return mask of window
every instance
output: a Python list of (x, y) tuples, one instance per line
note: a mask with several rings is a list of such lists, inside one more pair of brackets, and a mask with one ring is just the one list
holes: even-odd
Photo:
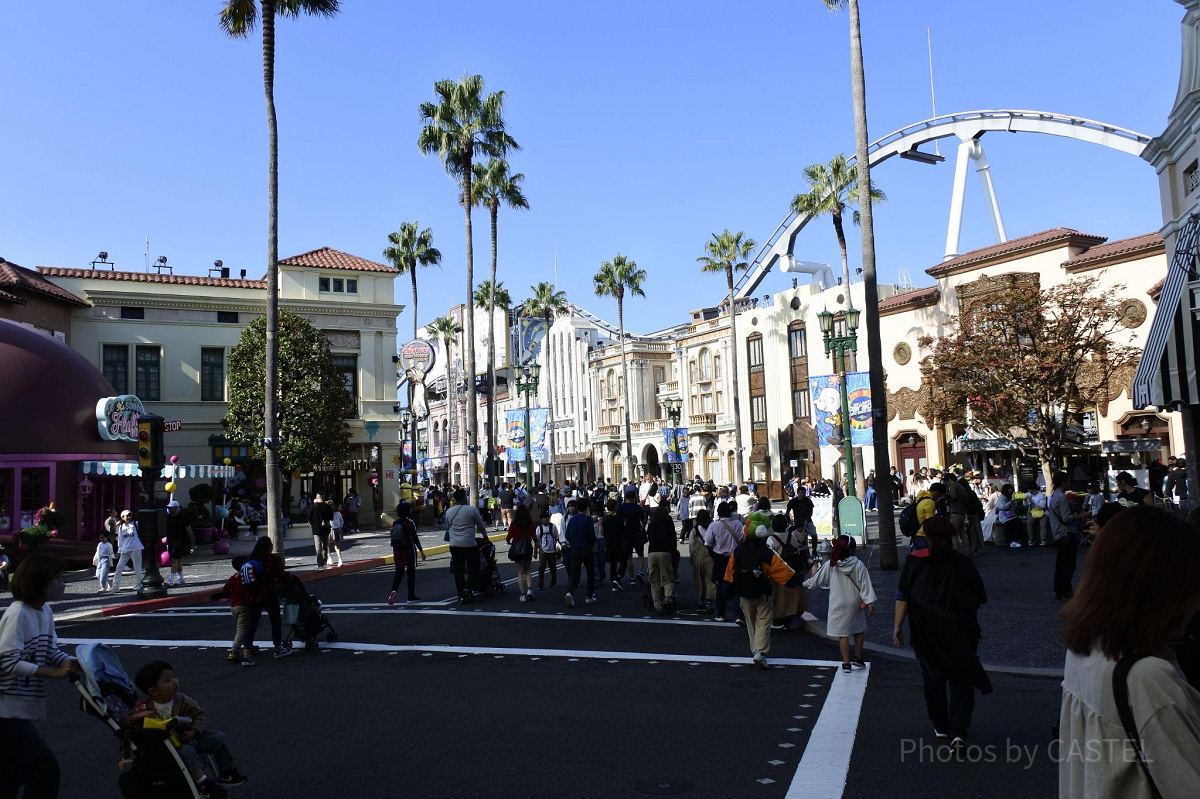
[(136, 307), (121, 307), (120, 312), (120, 318), (125, 319), (141, 320), (145, 318), (144, 312), (144, 308)]
[(699, 376), (696, 359), (689, 360), (689, 370), (690, 380), (697, 383)]
[(749, 367), (752, 372), (758, 371), (762, 371), (764, 362), (762, 338), (760, 334), (756, 334), (747, 340), (747, 344)]
[(811, 397), (808, 389), (793, 389), (793, 415), (794, 419), (804, 419), (811, 418)]
[(225, 324), (239, 324), (239, 312), (221, 311), (217, 311), (217, 322)]
[(709, 350), (707, 348), (700, 350), (699, 357), (699, 381), (708, 381), (712, 379), (712, 358)]
[(762, 395), (751, 397), (751, 413), (752, 429), (765, 429), (766, 425), (766, 397)]
[(663, 367), (654, 367), (654, 380), (656, 386), (663, 384), (665, 381), (665, 371)]
[(332, 288), (333, 292), (338, 293), (344, 293), (344, 280), (340, 278), (334, 278), (332, 281)]
[(319, 292), (330, 292), (330, 279), (326, 277), (319, 277), (318, 282)]
[(158, 346), (137, 346), (135, 358), (136, 362), (136, 394), (142, 401), (161, 401), (160, 381), (161, 351)]
[(720, 356), (715, 356), (713, 360), (713, 364), (714, 380), (720, 380), (722, 375), (721, 368), (721, 360)]
[(346, 279), (346, 293), (354, 294), (358, 293), (358, 279)]
[(20, 522), (22, 527), (32, 525), (34, 516), (38, 510), (48, 505), (50, 500), (50, 467), (21, 467), (20, 472)]
[(102, 370), (105, 378), (112, 386), (118, 395), (128, 394), (128, 347), (124, 345), (104, 345), (102, 352)]
[(345, 415), (349, 418), (357, 416), (356, 412), (358, 393), (357, 355), (333, 355), (333, 363), (341, 375), (348, 397)]
[(201, 401), (212, 402), (225, 401), (225, 353), (223, 348), (201, 348)]
[(789, 357), (794, 360), (807, 358), (807, 345), (806, 330), (803, 324), (794, 324), (789, 329)]
[(1200, 186), (1200, 162), (1194, 161), (1185, 169), (1183, 174), (1185, 187), (1185, 196), (1189, 195)]

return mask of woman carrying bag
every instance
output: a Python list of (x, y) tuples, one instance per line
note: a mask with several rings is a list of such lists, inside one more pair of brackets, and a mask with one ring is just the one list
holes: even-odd
[(509, 548), (508, 556), (516, 565), (519, 602), (533, 601), (534, 595), (531, 583), (531, 564), (537, 535), (531, 519), (529, 506), (521, 505), (514, 510), (514, 518), (506, 537)]

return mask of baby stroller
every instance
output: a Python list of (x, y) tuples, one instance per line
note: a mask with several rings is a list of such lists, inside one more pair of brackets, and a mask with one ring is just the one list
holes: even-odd
[(321, 603), (317, 598), (308, 593), (302, 581), (296, 575), (289, 575), (279, 581), (277, 588), (284, 605), (283, 620), (291, 626), (284, 644), (290, 647), (295, 638), (304, 642), (305, 649), (310, 651), (318, 649), (317, 639), (320, 633), (327, 630), (326, 640), (331, 643), (337, 640), (337, 633), (326, 615), (321, 612)]
[(103, 721), (120, 741), (122, 755), (119, 765), (118, 783), (122, 796), (132, 799), (202, 799), (200, 793), (171, 740), (176, 728), (187, 724), (185, 719), (172, 719), (166, 727), (153, 729), (123, 728), (120, 721), (130, 714), (137, 701), (136, 689), (112, 649), (105, 644), (86, 644), (78, 646), (75, 653), (82, 671), (71, 678), (81, 695), (80, 707), (84, 712)]
[(471, 586), (471, 590), (478, 594), (482, 594), (489, 598), (503, 592), (505, 587), (500, 575), (496, 555), (496, 546), (486, 538), (476, 538), (480, 561), (477, 583)]

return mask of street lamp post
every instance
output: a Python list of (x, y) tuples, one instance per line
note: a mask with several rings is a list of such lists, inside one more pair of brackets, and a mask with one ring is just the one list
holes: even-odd
[[(415, 440), (402, 438), (411, 432), (410, 423), (414, 420), (411, 413), (407, 408), (400, 411), (400, 417), (402, 433), (401, 450), (401, 460), (400, 469), (405, 474), (407, 482), (408, 469), (405, 460), (404, 443), (409, 442), (410, 446), (409, 450), (414, 461), (415, 468)], [(410, 481), (415, 484), (415, 480)]]
[(843, 335), (836, 335), (834, 329), (834, 314), (826, 309), (818, 314), (819, 325), (823, 336), (826, 355), (833, 354), (835, 369), (839, 375), (843, 440), (848, 496), (856, 496), (854, 470), (854, 461), (849, 406), (846, 359), (849, 352), (856, 352), (857, 334), (860, 312), (850, 304), (844, 314), (845, 331)]
[[(682, 402), (682, 398), (669, 398), (662, 401), (668, 415), (672, 428), (672, 439), (674, 440), (677, 432), (681, 415)], [(672, 484), (678, 484), (678, 473), (682, 471), (682, 464), (678, 461), (672, 461), (668, 458), (672, 473)], [(678, 444), (676, 439), (675, 449), (678, 454)]]
[(525, 435), (526, 465), (526, 476), (530, 489), (533, 485), (533, 466), (530, 416), (530, 396), (537, 392), (539, 381), (540, 365), (534, 362), (525, 365), (517, 375), (516, 382), (518, 392), (524, 395), (525, 405), (525, 417), (524, 421)]

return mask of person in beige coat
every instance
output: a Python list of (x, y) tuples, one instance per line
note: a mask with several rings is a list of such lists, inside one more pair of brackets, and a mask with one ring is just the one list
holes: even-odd
[(1067, 648), (1057, 751), (1060, 799), (1090, 799), (1094, 797), (1189, 799), (1200, 795), (1200, 694), (1186, 682), (1168, 645), (1182, 636), (1187, 624), (1200, 609), (1200, 586), (1194, 578), (1200, 571), (1200, 532), (1175, 515), (1153, 508), (1139, 506), (1122, 512), (1106, 525), (1089, 554), (1081, 584), (1063, 613)]
[(711, 514), (702, 507), (697, 510), (689, 537), (689, 556), (699, 604), (699, 611), (704, 612), (711, 611), (716, 587), (712, 581), (713, 557), (704, 543), (704, 532), (712, 521)]

